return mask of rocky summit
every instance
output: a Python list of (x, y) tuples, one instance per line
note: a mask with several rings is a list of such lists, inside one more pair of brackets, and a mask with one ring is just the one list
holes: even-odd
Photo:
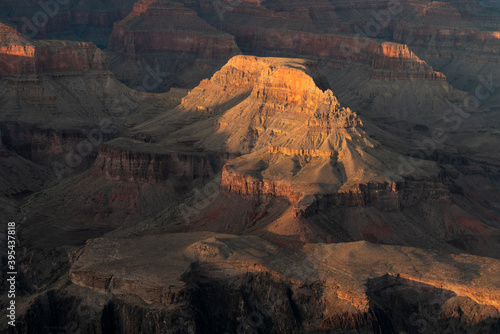
[(0, 331), (7, 333), (141, 334), (346, 333), (500, 333), (500, 76), (500, 8), (494, 1), (476, 0), (425, 1), (421, 0), (278, 0), (274, 1), (144, 0), (18, 1), (0, 0), (0, 212), (2, 269), (0, 303)]

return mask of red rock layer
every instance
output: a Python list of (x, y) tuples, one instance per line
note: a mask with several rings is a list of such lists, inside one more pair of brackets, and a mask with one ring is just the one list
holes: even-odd
[(118, 180), (141, 183), (150, 183), (154, 184), (173, 178), (184, 180), (191, 180), (197, 178), (204, 178), (212, 176), (220, 171), (223, 163), (230, 158), (230, 155), (220, 154), (193, 154), (177, 152), (157, 153), (135, 151), (122, 149), (115, 146), (103, 145), (98, 148), (98, 155), (92, 170), (94, 174), (103, 176), (109, 180)]
[(450, 201), (450, 190), (439, 180), (414, 180), (408, 179), (402, 182), (358, 184), (354, 189), (344, 192), (340, 192), (337, 194), (322, 196), (309, 205), (302, 208), (298, 213), (299, 215), (308, 216), (332, 206), (343, 207), (360, 207), (373, 206), (382, 211), (399, 211), (406, 207), (410, 207), (421, 202), (438, 200), (443, 201)]
[[(447, 80), (443, 74), (435, 71), (431, 67), (421, 60), (403, 44), (391, 43), (386, 42), (382, 44), (378, 41), (355, 37), (336, 35), (317, 34), (308, 32), (286, 31), (233, 26), (226, 29), (236, 36), (239, 45), (244, 45), (243, 49), (256, 53), (260, 50), (264, 53), (279, 49), (280, 54), (285, 54), (304, 57), (315, 57), (333, 59), (342, 62), (345, 67), (347, 61), (351, 61), (369, 65), (368, 72), (373, 71), (373, 76), (379, 79), (387, 80), (402, 79)], [(399, 72), (397, 74), (387, 71)]]
[(32, 41), (21, 35), (12, 28), (0, 23), (0, 34), (2, 38), (0, 41), (0, 74), (25, 74), (48, 73), (75, 71), (106, 70), (108, 66), (103, 52), (94, 45), (90, 43), (82, 42), (60, 41)]
[(0, 49), (0, 74), (30, 74), (51, 73), (79, 71), (87, 72), (93, 69), (102, 70), (108, 69), (102, 53), (97, 47), (91, 44), (82, 42), (48, 42), (41, 43), (36, 46), (18, 47), (9, 48), (9, 50)]
[[(333, 4), (320, 0), (311, 2), (295, 1), (282, 1), (266, 3), (248, 1), (239, 3), (233, 7), (223, 7), (223, 17), (216, 16), (208, 22), (235, 36), (238, 45), (243, 52), (263, 56), (276, 55), (290, 57), (309, 57), (340, 61), (342, 66), (349, 66), (347, 62), (356, 62), (370, 66), (366, 70), (373, 73), (374, 78), (385, 80), (446, 80), (442, 73), (436, 72), (403, 44), (383, 42), (379, 39), (369, 39), (364, 31), (366, 20), (372, 20), (371, 12), (387, 10), (389, 4), (380, 2), (360, 3), (361, 10), (367, 9), (366, 15), (355, 15), (351, 2)], [(202, 2), (196, 9), (201, 16), (208, 17), (213, 8), (210, 3)], [(346, 12), (348, 17), (347, 21), (340, 19)], [(355, 28), (359, 26), (363, 28), (360, 33)], [(386, 32), (383, 28), (380, 35)], [(348, 32), (349, 36), (345, 34), (339, 32)]]
[(114, 30), (110, 40), (109, 49), (114, 52), (125, 51), (127, 59), (132, 60), (141, 55), (182, 52), (193, 54), (202, 59), (225, 59), (239, 52), (232, 37), (218, 31), (203, 20), (193, 11), (176, 2), (164, 1), (141, 1), (134, 5), (134, 10), (127, 18), (115, 24)]
[(303, 194), (299, 192), (287, 181), (278, 181), (255, 178), (247, 174), (239, 173), (224, 167), (223, 170), (221, 182), (221, 189), (224, 193), (257, 198), (268, 196), (273, 197), (280, 197), (285, 198), (293, 204), (297, 203), (303, 195)]
[[(7, 19), (17, 24), (18, 31), (25, 33), (31, 37), (39, 39), (45, 39), (54, 34), (71, 32), (74, 24), (80, 24), (88, 27), (107, 28), (111, 28), (113, 23), (123, 18), (130, 13), (135, 0), (82, 0), (77, 2), (59, 1), (49, 1), (29, 0), (20, 2), (11, 0), (0, 0), (0, 17), (4, 14), (8, 15)], [(44, 17), (48, 18), (44, 24)], [(38, 25), (38, 21), (42, 23)]]
[(482, 31), (479, 29), (470, 27), (466, 28), (453, 28), (411, 24), (402, 22), (397, 24), (394, 31), (394, 39), (400, 42), (409, 44), (413, 49), (424, 57), (437, 58), (460, 58), (475, 62), (486, 62), (499, 63), (498, 51), (500, 46), (500, 32), (496, 31)]
[(294, 207), (294, 216), (299, 217), (309, 217), (330, 207), (362, 207), (373, 206), (382, 211), (401, 211), (404, 207), (414, 205), (420, 202), (437, 200), (444, 201), (450, 201), (450, 190), (438, 180), (429, 180), (421, 181), (409, 179), (401, 182), (358, 184), (350, 190), (328, 195), (306, 196), (295, 188), (291, 182), (261, 179), (229, 169), (224, 166), (221, 181), (221, 191), (228, 194), (234, 194), (257, 199), (261, 199), (268, 196), (286, 198)]

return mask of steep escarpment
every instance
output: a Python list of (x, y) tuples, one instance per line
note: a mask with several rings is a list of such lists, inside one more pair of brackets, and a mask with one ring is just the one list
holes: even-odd
[(107, 69), (106, 58), (101, 50), (91, 43), (64, 41), (36, 41), (28, 39), (7, 25), (0, 23), (1, 36), (0, 43), (0, 74), (3, 76), (11, 74), (34, 74), (51, 73), (98, 70), (102, 71)]
[(193, 10), (186, 8), (181, 2), (167, 1), (140, 1), (134, 5), (134, 10), (123, 20), (115, 24), (109, 45), (109, 50), (118, 55), (118, 59), (114, 62), (112, 69), (121, 80), (132, 86), (140, 84), (145, 70), (151, 74), (153, 68), (157, 70), (156, 76), (167, 74), (153, 90), (164, 90), (174, 83), (178, 86), (191, 86), (208, 75), (212, 74), (214, 69), (222, 65), (232, 56), (240, 52), (232, 36), (219, 31), (199, 17)]
[[(134, 128), (132, 132), (135, 138), (148, 138), (149, 143), (137, 144), (151, 151), (217, 152), (239, 155), (228, 160), (223, 166), (219, 194), (214, 197), (200, 210), (189, 211), (190, 229), (198, 229), (248, 231), (261, 231), (270, 240), (277, 240), (283, 236), (314, 240), (315, 236), (327, 233), (340, 240), (370, 240), (374, 242), (399, 243), (432, 247), (458, 247), (477, 254), (484, 254), (473, 239), (492, 245), (498, 233), (495, 221), (485, 216), (480, 209), (460, 210), (453, 202), (469, 202), (460, 186), (432, 162), (398, 155), (370, 136), (359, 116), (348, 108), (342, 107), (330, 89), (328, 80), (322, 75), (317, 62), (297, 59), (236, 56), (209, 80), (204, 80), (184, 98), (179, 106)], [(243, 201), (252, 201), (256, 204), (244, 220), (235, 218), (236, 213), (224, 199), (236, 195)], [(174, 230), (186, 230), (173, 226), (184, 217), (182, 208), (168, 225)], [(289, 208), (273, 206), (270, 202), (285, 198)], [(480, 236), (473, 237), (475, 228), (483, 231)], [(404, 227), (399, 223), (404, 220), (413, 227)], [(237, 219), (230, 227), (227, 223), (228, 219)], [(370, 130), (381, 132), (369, 122)]]
[[(229, 235), (201, 232), (172, 235), (159, 234), (130, 238), (98, 239), (87, 243), (72, 266), (69, 276), (71, 282), (66, 288), (53, 290), (48, 293), (49, 299), (64, 298), (70, 306), (66, 311), (61, 311), (68, 321), (74, 321), (71, 298), (77, 300), (91, 288), (96, 303), (88, 302), (94, 313), (91, 321), (99, 327), (123, 331), (154, 326), (147, 314), (155, 314), (176, 330), (191, 328), (197, 332), (234, 332), (245, 328), (266, 331), (294, 332), (356, 329), (371, 333), (378, 332), (373, 328), (383, 328), (385, 333), (396, 333), (401, 330), (431, 333), (452, 327), (457, 330), (494, 330), (498, 324), (498, 297), (497, 260), (459, 255), (449, 255), (406, 247), (374, 245), (364, 242), (336, 244), (307, 244), (302, 252), (296, 253), (281, 249), (257, 237), (238, 237)], [(34, 319), (49, 306), (36, 301), (25, 316), (24, 322)], [(466, 316), (457, 318), (456, 312), (460, 307), (471, 312)], [(258, 253), (248, 253), (249, 246)], [(177, 321), (168, 315), (177, 315)], [(204, 316), (210, 310), (211, 317)]]
[[(97, 154), (97, 149), (99, 145), (125, 131), (125, 124), (134, 124), (142, 122), (157, 113), (159, 109), (172, 107), (180, 103), (182, 97), (185, 93), (179, 90), (160, 95), (156, 95), (133, 91), (117, 81), (109, 70), (109, 64), (104, 52), (91, 43), (84, 42), (33, 40), (22, 35), (9, 26), (0, 24), (0, 119), (1, 136), (6, 148), (41, 166), (49, 167), (53, 172), (46, 175), (46, 180), (61, 179), (91, 166)], [(14, 184), (24, 182), (21, 173), (12, 173)]]
[(6, 197), (22, 195), (41, 189), (51, 178), (48, 170), (36, 164), (4, 146), (1, 137), (0, 140), (0, 176), (2, 181), (0, 183), (0, 197)]
[(389, 212), (400, 211), (406, 207), (410, 207), (420, 202), (433, 201), (450, 202), (450, 191), (439, 179), (422, 181), (410, 179), (398, 182), (374, 183), (359, 184), (350, 189), (333, 194), (318, 194), (305, 196), (294, 188), (289, 182), (279, 180), (275, 181), (257, 178), (247, 175), (238, 174), (231, 170), (223, 169), (221, 188), (223, 192), (236, 194), (252, 198), (261, 198), (269, 196), (286, 198), (291, 203), (296, 206), (295, 216), (307, 218), (320, 212), (326, 211), (331, 207), (374, 207), (380, 210)]
[(0, 18), (14, 27), (28, 38), (45, 39), (84, 40), (106, 48), (113, 27), (113, 23), (126, 17), (131, 11), (135, 0), (118, 1), (114, 0), (85, 0), (76, 2), (64, 1), (42, 1), (30, 0), (21, 2), (8, 0), (2, 0), (0, 4)]
[[(146, 4), (136, 3), (133, 12), (125, 19), (115, 25), (115, 29), (110, 41), (110, 51), (125, 51), (127, 57), (133, 57), (137, 54), (180, 52), (193, 50), (200, 59), (223, 59), (237, 49), (231, 37), (220, 33), (201, 19), (192, 11), (177, 2), (164, 1), (154, 2), (150, 1)], [(175, 34), (168, 34), (168, 32), (175, 32)], [(189, 37), (192, 41), (185, 39)]]
[[(341, 106), (329, 87), (326, 78), (319, 74), (317, 62), (275, 58), (260, 58), (245, 56), (236, 56), (209, 80), (205, 81), (185, 97), (176, 111), (169, 112), (147, 124), (146, 134), (160, 135), (162, 123), (169, 127), (184, 115), (201, 119), (179, 129), (159, 142), (168, 146), (181, 142), (193, 142), (195, 146), (206, 150), (238, 153), (244, 155), (227, 163), (223, 169), (222, 188), (228, 191), (244, 195), (284, 195), (289, 192), (291, 202), (296, 204), (305, 196), (322, 194), (347, 193), (361, 184), (377, 182), (389, 189), (396, 186), (383, 175), (399, 168), (398, 156), (386, 150), (378, 143), (369, 137), (357, 115), (349, 109)], [(433, 173), (431, 165), (423, 164), (428, 171), (420, 170), (417, 174)], [(146, 130), (146, 125), (141, 125), (136, 131)]]
[(101, 175), (110, 180), (120, 180), (137, 183), (147, 182), (155, 184), (164, 181), (168, 179), (189, 180), (200, 178), (209, 178), (220, 172), (224, 163), (230, 158), (229, 154), (190, 153), (176, 152), (158, 152), (158, 153), (147, 151), (145, 146), (139, 146), (139, 150), (132, 148), (126, 150), (119, 146), (115, 146), (114, 141), (100, 147), (98, 154), (93, 166), (93, 173), (96, 175)]
[[(186, 1), (180, 3), (163, 0), (141, 1), (134, 6), (134, 10), (127, 18), (116, 24), (110, 42), (110, 49), (115, 52), (123, 52), (122, 60), (112, 68), (126, 82), (135, 76), (138, 59), (142, 59), (155, 66), (159, 64), (171, 70), (171, 73), (181, 75), (184, 82), (174, 76), (167, 79), (178, 85), (193, 84), (198, 77), (193, 75), (193, 71), (187, 72), (179, 71), (193, 54), (197, 54), (197, 62), (190, 65), (214, 69), (218, 64), (206, 61), (215, 59), (226, 61), (237, 52), (238, 48), (249, 54), (260, 56), (306, 57), (333, 61), (335, 67), (363, 66), (373, 79), (385, 81), (402, 80), (410, 79), (431, 82), (443, 82), (447, 80), (443, 74), (435, 71), (418, 57), (404, 44), (390, 43), (370, 38), (364, 34), (342, 34), (352, 28), (352, 24), (339, 21), (334, 6), (322, 2), (305, 4), (297, 2), (271, 5), (267, 3), (247, 2), (214, 5), (207, 1), (194, 2)], [(175, 35), (160, 33), (163, 31), (177, 31)], [(145, 31), (157, 37), (148, 38), (144, 37)], [(128, 71), (124, 67), (124, 60), (128, 60)], [(165, 56), (171, 60), (166, 62)], [(236, 45), (232, 40), (234, 35)]]
[[(244, 53), (265, 56), (305, 57), (320, 60), (327, 76), (338, 84), (333, 87), (337, 97), (345, 104), (383, 125), (382, 119), (415, 124), (436, 124), (449, 106), (447, 102), (460, 103), (467, 98), (466, 93), (455, 89), (472, 91), (476, 88), (470, 79), (458, 79), (466, 70), (468, 78), (476, 76), (478, 72), (486, 75), (497, 73), (494, 67), (495, 50), (498, 45), (496, 20), (498, 15), (480, 4), (458, 1), (429, 3), (412, 0), (399, 2), (370, 1), (353, 4), (344, 1), (333, 4), (323, 1), (305, 3), (300, 1), (272, 2), (254, 2), (222, 3), (216, 6), (210, 1), (184, 1), (183, 6), (197, 13), (199, 17), (220, 31), (234, 36), (237, 45)], [(173, 58), (164, 64), (164, 68), (172, 68), (172, 74), (180, 73), (175, 68), (182, 65), (184, 56), (173, 54), (181, 51), (177, 49), (168, 55)], [(199, 78), (186, 72), (181, 77), (171, 76), (165, 81), (175, 81), (177, 85), (196, 84)], [(139, 3), (135, 12), (145, 14), (150, 8), (170, 5), (167, 1), (150, 1)], [(166, 57), (152, 57), (149, 66), (153, 68)], [(135, 76), (135, 65), (128, 69), (131, 77)], [(159, 18), (143, 16), (145, 21), (153, 21)], [(157, 11), (158, 15), (168, 17), (167, 13)], [(154, 48), (152, 43), (145, 41), (149, 48)], [(183, 28), (183, 22), (173, 24)], [(120, 37), (121, 43), (126, 43), (126, 39)]]
[[(197, 8), (187, 1), (186, 6), (190, 6), (211, 24), (235, 36), (237, 44), (244, 52), (261, 56), (311, 57), (315, 59), (335, 59), (339, 67), (349, 66), (350, 62), (367, 65), (367, 71), (373, 71), (372, 75), (379, 79), (387, 80), (412, 79), (445, 81), (444, 74), (433, 71), (431, 67), (421, 60), (405, 44), (389, 43), (375, 39), (380, 32), (375, 34), (371, 31), (366, 32), (358, 30), (354, 31), (353, 22), (347, 22), (356, 18), (363, 20), (362, 16), (351, 12), (348, 19), (343, 18), (346, 8), (341, 4), (331, 4), (324, 1), (317, 1), (306, 3), (300, 1), (264, 3), (250, 1), (224, 6), (219, 10), (213, 8), (204, 0)], [(366, 6), (372, 11), (385, 5), (378, 3), (360, 5), (362, 9)], [(346, 34), (342, 32), (356, 32), (353, 34)], [(368, 11), (366, 18), (372, 17)]]
[[(2, 31), (0, 38), (0, 121), (7, 123), (35, 124), (39, 128), (52, 130), (85, 131), (92, 133), (91, 137), (102, 137), (120, 129), (121, 125), (127, 122), (135, 123), (143, 121), (156, 112), (160, 106), (170, 107), (179, 103), (184, 92), (177, 90), (161, 95), (149, 94), (132, 90), (115, 80), (113, 75), (109, 70), (109, 62), (103, 51), (92, 44), (84, 42), (33, 40), (22, 35), (7, 25), (0, 24)], [(18, 136), (4, 131), (3, 135)], [(144, 111), (138, 114), (138, 108)]]
[[(410, 79), (415, 80), (446, 81), (445, 75), (435, 71), (427, 64), (419, 58), (404, 44), (382, 42), (358, 36), (335, 35), (331, 34), (327, 35), (300, 31), (288, 31), (264, 29), (256, 27), (254, 31), (244, 32), (246, 28), (227, 29), (236, 36), (244, 35), (248, 39), (238, 41), (244, 45), (243, 50), (251, 50), (251, 54), (270, 55), (274, 50), (278, 50), (278, 55), (310, 57), (321, 59), (334, 59), (337, 67), (349, 66), (349, 62), (359, 63), (362, 67), (364, 65), (373, 78), (386, 81), (391, 80), (405, 80)], [(297, 51), (296, 45), (302, 46)], [(254, 50), (262, 50), (261, 53)]]
[[(234, 38), (237, 47), (245, 53), (260, 56), (298, 57), (318, 60), (324, 73), (332, 83), (336, 95), (343, 103), (377, 121), (384, 118), (416, 124), (431, 124), (437, 121), (448, 106), (446, 102), (462, 101), (467, 96), (450, 86), (445, 75), (432, 67), (402, 40), (391, 38), (396, 23), (409, 16), (414, 6), (419, 10), (422, 3), (412, 4), (401, 13), (398, 4), (374, 2), (359, 4), (360, 12), (349, 3), (330, 4), (322, 0), (306, 3), (299, 1), (271, 3), (249, 1), (214, 5), (211, 1), (173, 3), (169, 0), (137, 2), (134, 12), (126, 19), (116, 25), (111, 45), (116, 45), (115, 54), (119, 49), (123, 52), (119, 59), (112, 67), (118, 78), (131, 87), (141, 86), (140, 68), (144, 69), (160, 83), (151, 86), (153, 91), (163, 91), (172, 86), (194, 87), (202, 79), (210, 76), (235, 53), (219, 50), (217, 63), (205, 60), (213, 58), (200, 50), (200, 39), (195, 36), (183, 38), (185, 33), (198, 34), (198, 27), (209, 25), (204, 31)], [(139, 37), (147, 30), (152, 35), (164, 29), (181, 32), (151, 39)], [(207, 46), (202, 50), (213, 50), (216, 45), (227, 45), (220, 40)], [(133, 22), (145, 29), (134, 31)], [(169, 17), (174, 12), (178, 14), (179, 20)], [(173, 40), (173, 35), (182, 37), (181, 41)], [(196, 62), (191, 60), (193, 54), (198, 54)]]

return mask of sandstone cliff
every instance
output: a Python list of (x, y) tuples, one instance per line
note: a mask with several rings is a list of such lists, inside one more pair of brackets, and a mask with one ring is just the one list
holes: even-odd
[[(244, 155), (227, 163), (224, 167), (221, 188), (231, 193), (254, 196), (268, 195), (288, 198), (294, 205), (310, 202), (309, 196), (343, 193), (364, 193), (358, 185), (375, 183), (380, 184), (369, 191), (375, 197), (378, 192), (390, 194), (398, 185), (383, 175), (397, 170), (399, 166), (397, 155), (386, 150), (366, 133), (358, 116), (350, 109), (342, 107), (330, 89), (327, 80), (320, 74), (317, 62), (294, 59), (236, 56), (209, 80), (204, 81), (184, 98), (180, 106), (139, 127), (135, 131), (147, 133), (156, 136), (163, 145), (178, 145), (183, 142), (192, 142), (196, 148), (217, 152), (227, 152)], [(415, 173), (413, 177), (426, 177), (436, 173), (431, 164), (424, 163), (424, 167)], [(190, 125), (185, 124), (186, 118), (192, 120)], [(165, 137), (165, 128), (172, 132)], [(353, 204), (357, 200), (347, 200)], [(393, 207), (399, 206), (396, 200)]]
[(31, 38), (40, 39), (47, 39), (84, 40), (103, 47), (107, 46), (114, 22), (122, 19), (131, 12), (135, 0), (84, 0), (76, 2), (64, 1), (44, 1), (30, 0), (21, 2), (10, 0), (1, 0), (0, 5), (0, 18), (16, 27), (18, 31)]
[[(140, 86), (141, 70), (156, 69), (157, 74), (168, 73), (153, 90), (162, 92), (172, 86), (194, 87), (202, 79), (210, 76), (235, 53), (219, 50), (219, 61), (207, 61), (211, 56), (199, 51), (198, 27), (205, 27), (204, 31), (233, 37), (237, 47), (245, 53), (260, 56), (301, 57), (319, 60), (324, 73), (331, 81), (336, 95), (343, 103), (375, 120), (386, 118), (418, 124), (431, 124), (437, 121), (448, 106), (445, 101), (459, 102), (467, 96), (450, 86), (445, 75), (432, 67), (414, 52), (416, 49), (407, 45), (408, 40), (393, 38), (396, 25), (410, 17), (413, 10), (421, 11), (422, 3), (404, 2), (402, 13), (390, 3), (371, 2), (357, 4), (358, 8), (344, 2), (333, 4), (323, 1), (304, 3), (300, 1), (275, 2), (271, 3), (250, 1), (231, 3), (222, 2), (215, 6), (212, 1), (184, 1), (174, 4), (169, 0), (139, 1), (133, 13), (115, 26), (111, 46), (115, 53), (123, 52), (111, 68), (123, 82), (132, 87)], [(161, 33), (162, 29), (178, 32), (174, 35), (181, 36), (187, 32), (194, 36), (177, 41), (165, 37), (150, 39), (139, 37), (145, 31)], [(365, 28), (374, 22), (384, 27), (367, 32)], [(179, 13), (178, 17), (186, 17), (178, 21), (169, 17), (172, 12)], [(134, 32), (133, 22), (145, 29)], [(215, 45), (226, 45), (220, 38)], [(211, 43), (207, 50), (214, 50)], [(398, 12), (392, 15), (389, 9)]]
[(232, 56), (240, 52), (232, 36), (216, 29), (198, 16), (193, 10), (185, 7), (182, 3), (173, 1), (140, 1), (134, 5), (134, 10), (126, 18), (115, 24), (109, 43), (109, 50), (118, 56), (113, 65), (113, 70), (121, 80), (132, 86), (141, 85), (144, 71), (149, 74), (148, 65), (152, 68), (158, 68), (160, 73), (167, 73), (168, 77), (162, 77), (161, 82), (151, 90), (164, 90), (174, 83), (178, 86), (192, 86), (208, 75)]
[(137, 150), (132, 147), (127, 150), (116, 146), (116, 140), (100, 147), (97, 158), (93, 165), (93, 173), (96, 175), (101, 175), (110, 180), (121, 180), (136, 183), (141, 183), (145, 182), (154, 184), (171, 179), (188, 181), (199, 178), (207, 178), (212, 177), (220, 171), (224, 162), (230, 158), (229, 154), (190, 153), (174, 152), (176, 151), (156, 153), (149, 151), (142, 145), (138, 145)]
[[(107, 294), (105, 303), (96, 310), (95, 322), (107, 322), (108, 312), (116, 313), (118, 309), (125, 310), (138, 302), (126, 297), (134, 294), (154, 312), (160, 314), (167, 307), (174, 315), (188, 307), (193, 311), (183, 314), (177, 323), (167, 319), (170, 326), (179, 330), (191, 327), (197, 332), (237, 331), (247, 326), (256, 330), (290, 332), (358, 329), (368, 333), (378, 333), (374, 328), (383, 328), (384, 333), (397, 333), (395, 329), (431, 333), (450, 327), (456, 330), (492, 330), (497, 325), (499, 313), (497, 260), (459, 255), (452, 256), (405, 247), (374, 245), (364, 242), (337, 244), (307, 244), (302, 253), (291, 253), (257, 237), (240, 237), (202, 232), (174, 235), (147, 235), (139, 238), (97, 239), (87, 244), (71, 268), (70, 277), (73, 285), (88, 287)], [(116, 320), (111, 323), (124, 331), (142, 325), (148, 326), (148, 319), (138, 319), (129, 309), (127, 326)], [(82, 288), (71, 287), (56, 294), (78, 296)], [(456, 319), (454, 313), (459, 308), (471, 310), (464, 318)], [(210, 309), (209, 318), (203, 317), (204, 311)], [(257, 253), (247, 253), (249, 248), (257, 250)], [(395, 311), (388, 313), (386, 306)], [(146, 251), (142, 244), (150, 245)]]
[[(142, 144), (145, 150), (163, 152), (173, 151), (190, 152), (204, 151), (240, 155), (227, 161), (222, 169), (219, 194), (201, 209), (190, 212), (189, 230), (203, 230), (262, 233), (270, 240), (302, 243), (328, 233), (341, 240), (366, 240), (385, 243), (399, 243), (432, 247), (458, 247), (476, 254), (486, 255), (476, 242), (492, 245), (498, 232), (495, 221), (474, 209), (474, 213), (459, 209), (454, 202), (464, 203), (463, 190), (452, 178), (431, 162), (400, 156), (369, 136), (359, 116), (348, 108), (342, 107), (329, 88), (329, 81), (321, 74), (318, 62), (296, 59), (236, 56), (209, 80), (204, 80), (184, 98), (179, 106), (132, 129), (134, 138), (147, 138), (152, 143)], [(237, 204), (226, 199), (236, 195), (242, 202), (255, 202), (254, 208), (242, 204), (245, 218), (240, 218), (232, 206)], [(176, 216), (169, 228), (175, 231), (188, 229), (176, 226), (174, 222), (183, 220), (182, 210)], [(277, 204), (279, 199), (286, 199), (290, 207)], [(380, 129), (369, 123), (371, 132), (381, 133)], [(128, 150), (129, 144), (125, 141), (121, 146), (121, 150)], [(431, 218), (424, 212), (436, 212)], [(404, 220), (407, 224), (406, 228), (399, 223)]]
[(30, 74), (53, 73), (82, 71), (87, 72), (91, 70), (105, 70), (109, 67), (106, 62), (106, 58), (101, 50), (91, 43), (63, 41), (36, 41), (28, 39), (7, 25), (0, 23), (0, 75), (19, 74)]

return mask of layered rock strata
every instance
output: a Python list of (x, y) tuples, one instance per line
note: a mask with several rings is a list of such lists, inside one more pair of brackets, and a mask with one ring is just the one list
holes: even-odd
[(7, 25), (0, 23), (0, 75), (25, 74), (35, 74), (68, 72), (98, 70), (102, 71), (108, 68), (107, 61), (104, 53), (93, 44), (84, 42), (58, 41), (36, 41), (28, 39)]
[[(365, 205), (372, 202), (381, 202), (380, 206), (396, 210), (401, 206), (403, 194), (399, 192), (405, 185), (401, 174), (396, 181), (386, 176), (392, 173), (399, 174), (400, 162), (396, 154), (386, 150), (367, 134), (359, 117), (350, 109), (342, 107), (330, 89), (326, 78), (320, 74), (318, 64), (314, 61), (280, 58), (261, 58), (249, 56), (236, 56), (209, 80), (203, 81), (183, 99), (180, 106), (138, 127), (135, 131), (157, 137), (158, 144), (174, 147), (182, 143), (192, 143), (196, 148), (216, 152), (226, 152), (243, 155), (227, 162), (223, 169), (221, 188), (225, 192), (248, 196), (274, 196), (285, 197), (298, 207), (297, 215), (318, 200), (317, 196), (338, 194), (339, 198), (323, 197), (323, 202), (351, 205)], [(445, 187), (439, 185), (437, 170), (429, 163), (423, 162), (422, 168), (418, 168), (412, 176), (416, 181), (414, 188), (423, 187), (418, 178), (430, 178), (428, 191), (434, 199), (447, 197)]]
[(191, 180), (199, 178), (209, 178), (221, 171), (223, 164), (232, 156), (229, 154), (190, 153), (174, 152), (149, 152), (140, 147), (141, 151), (137, 151), (133, 149), (125, 150), (110, 143), (99, 147), (98, 155), (93, 166), (93, 173), (96, 175), (101, 175), (110, 180), (119, 180), (137, 183), (150, 183), (155, 184), (169, 179), (186, 180)]

